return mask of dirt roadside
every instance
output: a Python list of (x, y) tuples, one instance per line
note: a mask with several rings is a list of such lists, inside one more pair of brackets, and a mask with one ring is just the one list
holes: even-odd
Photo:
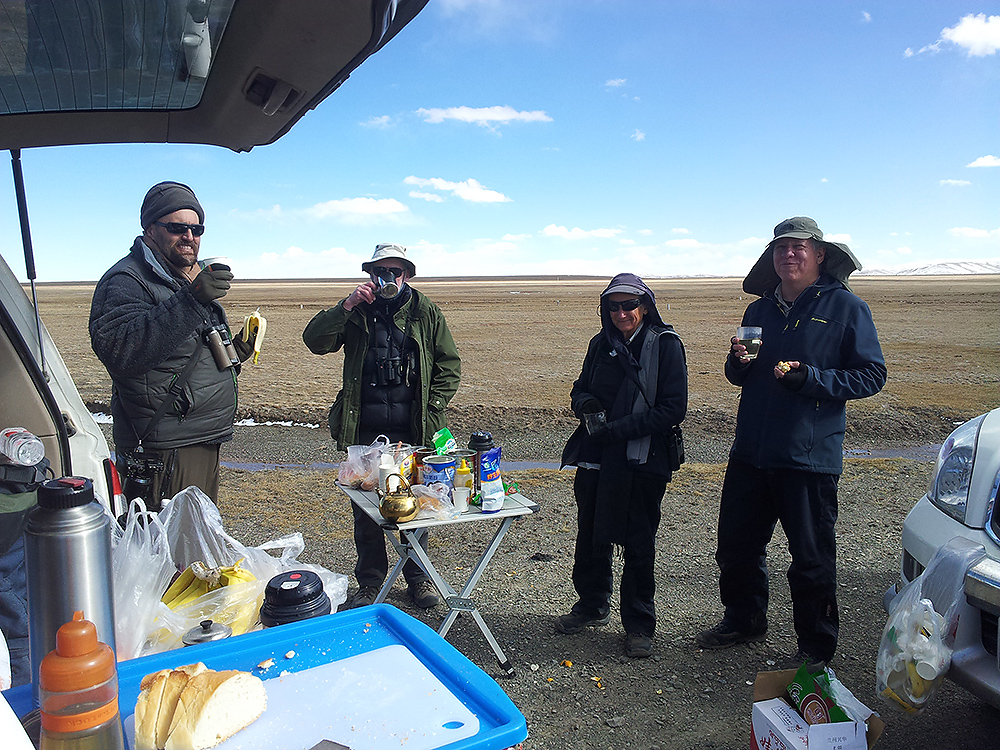
[[(475, 593), (484, 616), (518, 670), (513, 678), (500, 677), (491, 653), (471, 620), (459, 619), (447, 639), (498, 680), (528, 719), (528, 748), (743, 748), (748, 747), (751, 687), (756, 672), (779, 667), (795, 649), (785, 572), (788, 560), (779, 530), (769, 549), (772, 577), (771, 629), (766, 643), (714, 653), (697, 650), (692, 635), (720, 617), (714, 551), (718, 495), (738, 397), (719, 372), (729, 336), (748, 301), (735, 280), (654, 281), (663, 316), (680, 330), (688, 351), (690, 405), (685, 430), (689, 461), (667, 490), (658, 547), (658, 628), (653, 659), (628, 661), (621, 652), (621, 621), (573, 636), (556, 635), (551, 622), (575, 601), (570, 578), (575, 527), (572, 473), (541, 470), (511, 473), (541, 512), (515, 524)], [(920, 717), (903, 716), (874, 696), (874, 656), (885, 619), (880, 597), (897, 575), (901, 521), (925, 489), (930, 466), (920, 450), (944, 439), (957, 423), (1000, 404), (1000, 384), (996, 364), (1000, 296), (997, 276), (953, 279), (857, 279), (854, 289), (871, 305), (889, 368), (889, 384), (878, 396), (849, 406), (847, 446), (853, 457), (888, 448), (904, 458), (850, 458), (840, 485), (839, 556), (842, 639), (833, 668), (859, 698), (883, 714), (888, 726), (878, 748), (992, 747), (1000, 733), (1000, 713), (948, 683)], [(595, 326), (595, 302), (604, 281), (430, 281), (416, 284), (442, 306), (463, 355), (463, 384), (449, 411), (452, 430), (461, 437), (478, 428), (491, 429), (509, 460), (554, 464), (574, 423), (565, 400)], [(301, 346), (301, 330), (313, 314), (347, 294), (349, 283), (266, 284), (237, 284), (224, 301), (234, 324), (264, 301), (269, 337), (259, 366), (246, 368), (241, 378), (241, 417), (320, 424), (339, 385), (341, 356), (313, 357)], [(306, 536), (305, 559), (349, 575), (354, 559), (348, 501), (333, 484), (334, 472), (293, 469), (254, 472), (225, 469), (220, 503), (232, 533), (251, 544), (297, 529)], [(106, 411), (111, 381), (90, 350), (85, 327), (92, 286), (42, 288), (43, 316), (88, 403)], [(224, 450), (225, 461), (240, 463), (331, 464), (341, 459), (324, 428), (247, 427)], [(468, 528), (433, 536), (432, 553), (457, 581), (488, 538)], [(444, 612), (417, 612), (398, 586), (388, 601), (434, 626)]]

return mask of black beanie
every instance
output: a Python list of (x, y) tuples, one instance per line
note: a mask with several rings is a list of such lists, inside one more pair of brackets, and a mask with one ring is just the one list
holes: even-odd
[(140, 223), (144, 230), (160, 218), (177, 210), (186, 209), (194, 210), (198, 215), (200, 223), (204, 223), (205, 215), (201, 205), (190, 187), (179, 182), (165, 181), (153, 186), (147, 193), (143, 201), (140, 211)]

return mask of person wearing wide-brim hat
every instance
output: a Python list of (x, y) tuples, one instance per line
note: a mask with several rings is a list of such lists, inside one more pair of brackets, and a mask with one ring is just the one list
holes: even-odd
[[(315, 315), (303, 332), (304, 343), (316, 355), (344, 350), (342, 388), (329, 412), (330, 433), (342, 451), (353, 445), (368, 445), (384, 434), (392, 443), (401, 442), (415, 446), (430, 445), (435, 433), (446, 426), (446, 406), (458, 389), (460, 378), (460, 357), (442, 311), (425, 295), (409, 285), (417, 270), (402, 244), (378, 244), (371, 259), (361, 264), (368, 277), (338, 304)], [(350, 603), (355, 607), (374, 603), (389, 570), (383, 531), (368, 515), (354, 506), (354, 538), (358, 558), (354, 572), (359, 586)], [(411, 558), (402, 569), (410, 597), (419, 608), (430, 608), (439, 603), (439, 595), (426, 573)], [(428, 536), (424, 535), (420, 543), (426, 548)]]
[(876, 395), (886, 382), (886, 368), (870, 308), (847, 287), (848, 275), (861, 266), (846, 245), (827, 241), (813, 218), (795, 216), (778, 224), (766, 249), (743, 282), (744, 291), (761, 296), (747, 307), (741, 325), (761, 327), (761, 344), (755, 358), (732, 336), (724, 370), (728, 381), (741, 388), (735, 435), (722, 491), (716, 559), (720, 569), (720, 596), (726, 612), (719, 624), (698, 634), (696, 641), (702, 648), (716, 649), (765, 639), (767, 631), (768, 579), (765, 549), (779, 520), (782, 525), (793, 561), (788, 571), (798, 649), (791, 664), (828, 662), (836, 650), (839, 627), (836, 593), (835, 530), (838, 479), (841, 473), (846, 401)]
[(556, 630), (567, 635), (609, 623), (613, 580), (613, 547), (620, 547), (624, 563), (619, 589), (620, 615), (625, 634), (624, 649), (627, 657), (651, 657), (656, 624), (655, 595), (655, 538), (659, 524), (661, 501), (673, 470), (679, 466), (677, 438), (687, 405), (687, 379), (684, 348), (679, 336), (661, 319), (652, 290), (637, 275), (626, 273), (615, 276), (600, 296), (601, 330), (591, 339), (580, 374), (570, 393), (572, 409), (581, 422), (563, 450), (562, 466), (577, 466), (573, 487), (579, 515), (572, 579), (578, 598), (571, 611), (555, 619)]

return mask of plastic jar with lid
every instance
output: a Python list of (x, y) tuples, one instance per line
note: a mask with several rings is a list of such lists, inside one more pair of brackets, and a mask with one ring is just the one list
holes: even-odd
[(72, 620), (59, 628), (56, 635), (56, 647), (41, 662), (39, 673), (39, 694), (41, 714), (40, 750), (123, 750), (124, 744), (118, 702), (118, 686), (115, 655), (110, 646), (99, 642), (94, 624), (84, 618), (83, 612), (77, 610)]

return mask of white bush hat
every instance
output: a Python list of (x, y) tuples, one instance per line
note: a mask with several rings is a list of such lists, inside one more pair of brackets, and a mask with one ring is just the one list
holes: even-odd
[(362, 264), (362, 270), (367, 273), (381, 261), (390, 258), (395, 258), (401, 260), (410, 278), (415, 277), (415, 266), (413, 262), (406, 257), (406, 249), (402, 246), (395, 244), (378, 244), (376, 248), (371, 260)]

